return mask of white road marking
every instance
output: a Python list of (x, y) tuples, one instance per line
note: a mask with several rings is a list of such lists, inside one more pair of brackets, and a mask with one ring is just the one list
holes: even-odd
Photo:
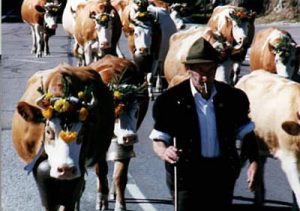
[(46, 64), (47, 62), (42, 61), (38, 61), (26, 59), (12, 59), (10, 60), (25, 62), (35, 63)]
[[(146, 198), (136, 184), (132, 176), (128, 172), (128, 182), (126, 188), (129, 192), (133, 198), (140, 199), (146, 199)], [(148, 211), (156, 211), (158, 210), (151, 205), (153, 204), (147, 203), (139, 203), (139, 206), (143, 209), (141, 210)]]

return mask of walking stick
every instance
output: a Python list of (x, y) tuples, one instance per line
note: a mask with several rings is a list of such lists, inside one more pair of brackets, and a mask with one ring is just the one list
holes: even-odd
[[(174, 210), (177, 211), (178, 211), (178, 194), (177, 179), (177, 165), (175, 162), (174, 167)], [(174, 136), (173, 143), (173, 145), (176, 149), (176, 139)]]

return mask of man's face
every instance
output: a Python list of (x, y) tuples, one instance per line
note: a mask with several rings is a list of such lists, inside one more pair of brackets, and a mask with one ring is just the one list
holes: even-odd
[(206, 94), (207, 90), (203, 90), (207, 88), (205, 88), (206, 85), (208, 89), (210, 89), (212, 84), (213, 84), (214, 79), (217, 66), (217, 64), (213, 63), (202, 63), (200, 64), (192, 64), (186, 65), (187, 71), (189, 72), (193, 84), (200, 93), (202, 93)]

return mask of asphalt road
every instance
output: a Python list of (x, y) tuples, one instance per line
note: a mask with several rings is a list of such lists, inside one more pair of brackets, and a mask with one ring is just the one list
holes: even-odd
[[(38, 58), (30, 54), (31, 46), (31, 38), (29, 26), (22, 23), (2, 23), (2, 58), (0, 61), (1, 68), (0, 73), (0, 97), (1, 137), (0, 148), (1, 168), (0, 172), (1, 184), (1, 208), (5, 211), (33, 211), (42, 210), (39, 195), (35, 184), (32, 175), (27, 175), (23, 169), (24, 165), (17, 156), (13, 148), (11, 140), (11, 120), (15, 107), (16, 103), (22, 94), (25, 87), (27, 79), (36, 71), (52, 68), (63, 62), (74, 65), (77, 63), (70, 53), (73, 41), (67, 37), (60, 24), (55, 36), (50, 38), (50, 49), (51, 55), (47, 57)], [(171, 203), (169, 194), (164, 180), (165, 176), (163, 163), (155, 156), (152, 150), (151, 142), (148, 137), (153, 123), (151, 116), (152, 103), (151, 101), (147, 115), (139, 131), (139, 143), (135, 145), (136, 156), (129, 165), (129, 180), (126, 191), (127, 208), (131, 211), (169, 211), (173, 210)], [(290, 210), (292, 199), (291, 192), (285, 177), (281, 171), (279, 162), (273, 159), (269, 159), (266, 168), (266, 193), (267, 201), (266, 206), (261, 210)], [(247, 190), (245, 169), (243, 169), (235, 189), (235, 203), (237, 210), (257, 210), (251, 206), (254, 195)], [(86, 211), (90, 211), (95, 210), (96, 186), (96, 180), (94, 170), (89, 168), (87, 178), (87, 186), (81, 200), (81, 210)], [(300, 43), (300, 24), (278, 24), (276, 25), (289, 31), (297, 42)], [(243, 65), (243, 74), (247, 73), (249, 69), (246, 61)], [(126, 43), (124, 39), (121, 40), (121, 48), (126, 51)], [(261, 25), (256, 27), (257, 31), (270, 25)], [(112, 163), (109, 163), (109, 177), (112, 173)], [(113, 210), (114, 202), (110, 201), (110, 210)]]

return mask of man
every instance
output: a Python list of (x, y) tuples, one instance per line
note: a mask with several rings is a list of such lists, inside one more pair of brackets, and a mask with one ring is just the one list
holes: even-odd
[[(157, 98), (153, 107), (154, 128), (150, 135), (153, 140), (153, 146), (155, 153), (166, 163), (166, 174), (167, 184), (172, 194), (174, 194), (174, 163), (177, 167), (178, 199), (178, 210), (183, 211), (200, 210), (201, 207), (220, 208), (227, 208), (231, 205), (232, 201), (235, 182), (239, 175), (243, 158), (249, 158), (250, 162), (248, 172), (248, 186), (251, 192), (254, 188), (254, 179), (257, 171), (258, 149), (253, 131), (254, 125), (248, 117), (249, 103), (247, 96), (240, 90), (223, 83), (214, 80), (218, 59), (218, 54), (212, 46), (201, 37), (190, 48), (187, 55), (182, 61), (190, 75), (189, 79), (166, 91)], [(236, 139), (242, 140), (241, 155), (239, 155), (236, 146)], [(173, 139), (176, 139), (177, 147), (173, 146)]]

